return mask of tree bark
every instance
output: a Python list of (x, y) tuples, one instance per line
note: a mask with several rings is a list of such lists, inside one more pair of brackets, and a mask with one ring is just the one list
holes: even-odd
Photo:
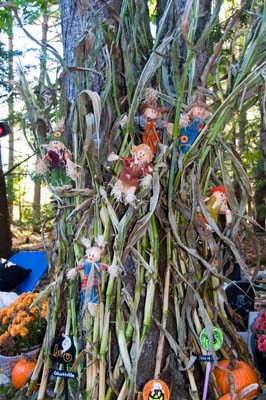
[[(14, 163), (14, 131), (13, 127), (14, 115), (14, 100), (13, 89), (14, 73), (13, 62), (14, 64), (13, 55), (14, 48), (13, 43), (13, 14), (11, 10), (10, 25), (10, 32), (8, 36), (8, 49), (9, 53), (8, 64), (8, 69), (9, 89), (10, 95), (8, 98), (8, 111), (10, 127), (10, 131), (8, 143), (9, 144), (8, 155), (8, 170), (12, 170)], [(13, 174), (9, 174), (7, 181), (7, 188), (9, 203), (9, 215), (10, 221), (13, 221), (14, 201), (15, 196), (14, 193), (14, 179)]]
[[(47, 64), (47, 44), (48, 22), (47, 7), (42, 13), (42, 37), (41, 42), (42, 44), (40, 58), (40, 65), (39, 86), (39, 90), (41, 93), (45, 93), (45, 79)], [(40, 226), (41, 204), (41, 186), (40, 182), (36, 181), (34, 183), (33, 208), (32, 212), (33, 224), (33, 231), (40, 232)], [(51, 108), (53, 104), (52, 97), (49, 95), (49, 99), (46, 103), (44, 99), (43, 107), (45, 110), (45, 118), (47, 122), (47, 126), (51, 125), (49, 124), (49, 113)]]
[(0, 227), (1, 225), (0, 234), (0, 257), (7, 259), (12, 255), (12, 243), (10, 227), (10, 223), (8, 209), (8, 205), (6, 193), (6, 185), (4, 176), (1, 164), (0, 166)]
[(260, 150), (263, 158), (266, 162), (266, 103), (264, 100), (264, 98), (263, 97), (260, 101), (261, 120), (260, 133)]
[[(110, 3), (105, 0), (93, 0), (89, 2), (83, 1), (79, 1), (75, 4), (72, 0), (61, 1), (58, 2), (60, 6), (62, 33), (63, 55), (66, 70), (70, 67), (79, 67), (84, 68), (88, 57), (93, 57), (93, 47), (98, 46), (103, 49), (99, 53), (94, 62), (94, 66), (96, 73), (91, 72), (90, 77), (90, 89), (99, 92), (103, 83), (102, 77), (97, 72), (102, 70), (105, 63), (103, 53), (105, 43), (102, 37), (97, 43), (98, 38), (94, 30), (97, 19), (103, 22), (111, 23), (117, 25), (110, 12), (112, 6), (119, 14), (121, 5), (121, 1), (115, 1)], [(69, 71), (66, 81), (66, 95), (69, 102), (76, 97), (77, 90), (81, 90), (85, 87), (84, 73), (77, 74)], [(75, 74), (79, 77), (77, 86), (72, 82)]]
[(265, 227), (266, 219), (266, 105), (263, 96), (260, 101), (261, 120), (260, 129), (260, 144), (259, 149), (261, 154), (260, 158), (257, 163), (256, 168), (254, 168), (255, 172), (255, 191), (254, 198), (257, 214), (257, 220), (262, 227)]
[[(210, 39), (207, 39), (196, 58), (196, 63), (195, 86), (199, 86), (202, 84), (201, 77), (203, 71), (208, 59), (212, 53), (212, 44)], [(195, 38), (197, 41), (201, 34), (207, 23), (210, 19), (211, 13), (211, 9), (212, 1), (210, 0), (199, 1), (199, 9), (198, 13), (199, 15), (197, 29)]]

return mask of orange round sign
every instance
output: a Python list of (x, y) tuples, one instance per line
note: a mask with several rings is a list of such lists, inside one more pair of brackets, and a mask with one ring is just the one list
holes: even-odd
[(154, 379), (149, 381), (145, 384), (143, 391), (143, 400), (169, 400), (170, 394), (169, 388), (168, 387), (164, 381), (158, 379)]

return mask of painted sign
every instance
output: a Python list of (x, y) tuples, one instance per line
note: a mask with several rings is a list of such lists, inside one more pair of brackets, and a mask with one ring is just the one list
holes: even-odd
[(76, 351), (72, 340), (69, 336), (65, 335), (62, 336), (58, 337), (57, 336), (54, 340), (51, 349), (51, 356), (53, 360), (59, 363), (66, 364), (73, 363), (75, 359), (75, 355)]
[(143, 391), (143, 400), (169, 400), (170, 396), (170, 392), (168, 387), (165, 382), (159, 379), (152, 379), (145, 384)]
[[(223, 340), (223, 334), (220, 328), (212, 327), (213, 341), (213, 347), (214, 351), (215, 351), (219, 350), (222, 346)], [(204, 349), (209, 351), (210, 350), (210, 341), (207, 335), (207, 332), (205, 327), (201, 332), (199, 337), (201, 346)]]
[(76, 373), (74, 372), (68, 371), (64, 371), (55, 369), (54, 371), (53, 369), (53, 376), (62, 378), (71, 379), (75, 379), (76, 377)]

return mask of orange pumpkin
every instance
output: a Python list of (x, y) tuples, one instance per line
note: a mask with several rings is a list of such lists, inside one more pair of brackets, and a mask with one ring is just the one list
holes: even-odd
[[(231, 370), (230, 360), (223, 360), (218, 362), (218, 365), (222, 367), (223, 370), (217, 367), (215, 367), (213, 372), (216, 380), (217, 385), (223, 395), (226, 394), (230, 397), (220, 398), (224, 400), (231, 398), (229, 393), (230, 389), (229, 378), (229, 372), (233, 376), (235, 388), (235, 393), (237, 393), (247, 386), (254, 383), (259, 384), (259, 381), (256, 373), (252, 367), (248, 364), (242, 361), (236, 360), (235, 363), (235, 368)], [(245, 397), (245, 399), (249, 399), (258, 394), (259, 390), (259, 387), (249, 392)]]
[(17, 389), (20, 389), (24, 384), (27, 380), (31, 374), (36, 364), (36, 361), (32, 359), (21, 358), (14, 366), (11, 374), (13, 386)]
[(256, 383), (252, 383), (254, 384), (251, 384), (242, 389), (241, 391), (236, 394), (236, 393), (231, 397), (230, 393), (227, 393), (218, 399), (220, 400), (247, 400), (248, 398), (248, 394), (249, 394), (253, 391), (258, 388), (258, 384)]

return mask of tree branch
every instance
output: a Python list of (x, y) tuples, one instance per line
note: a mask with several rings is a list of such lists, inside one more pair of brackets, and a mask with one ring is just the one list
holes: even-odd
[(20, 162), (16, 164), (10, 169), (6, 172), (5, 171), (4, 176), (7, 176), (14, 170), (28, 160), (34, 156), (35, 156), (36, 153), (34, 153), (32, 154)]
[[(26, 35), (26, 36), (36, 43), (38, 46), (42, 47), (42, 43), (40, 42), (35, 38), (25, 29), (21, 20), (18, 14), (17, 9), (14, 9), (14, 14), (17, 20), (19, 26), (23, 31)], [(52, 46), (48, 44), (47, 45), (47, 49), (51, 51), (55, 57), (59, 60), (62, 65), (64, 65), (64, 62), (62, 58), (55, 48)]]

